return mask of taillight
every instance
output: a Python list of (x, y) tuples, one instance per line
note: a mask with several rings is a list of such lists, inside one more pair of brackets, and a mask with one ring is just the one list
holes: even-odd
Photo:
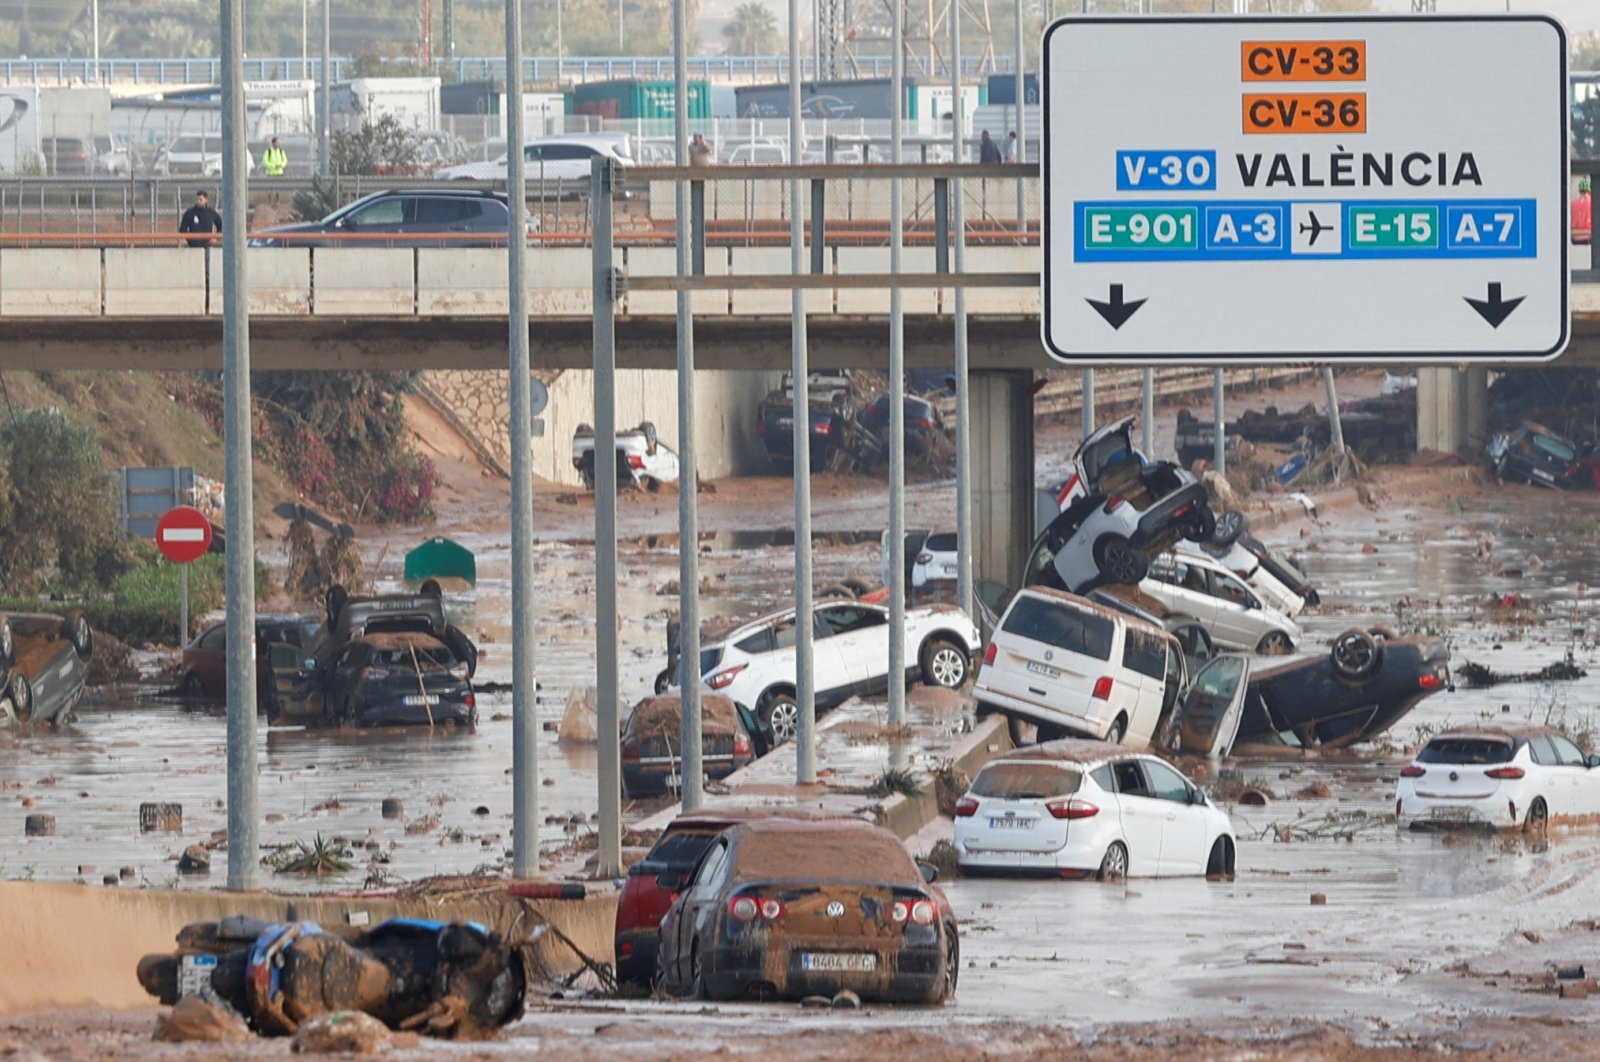
[(1092, 692), (1092, 699), (1109, 700), (1114, 687), (1114, 679), (1110, 676), (1102, 676), (1097, 679)]
[(985, 666), (993, 665), (997, 656), (997, 644), (991, 642), (984, 651), (983, 662)]
[(1110, 496), (1103, 507), (1103, 512), (1107, 514), (1113, 513), (1117, 509), (1124, 503), (1124, 499), (1120, 496)]
[(621, 760), (629, 762), (638, 762), (641, 757), (640, 747), (637, 742), (630, 741), (623, 744), (621, 748)]
[(728, 908), (729, 916), (738, 921), (747, 923), (755, 920), (761, 911), (755, 899), (748, 896), (737, 896), (730, 899)]
[(913, 422), (914, 426), (925, 431), (932, 431), (934, 426), (931, 420), (926, 418), (919, 418)]
[(1442, 687), (1444, 683), (1442, 678), (1436, 674), (1421, 675), (1418, 679), (1418, 684), (1421, 689), (1428, 690), (1436, 690)]
[(954, 813), (956, 817), (970, 817), (974, 815), (978, 808), (979, 804), (976, 799), (969, 797), (962, 797), (955, 803)]
[(818, 421), (814, 426), (814, 433), (818, 435), (830, 435), (832, 428), (831, 421)]
[(742, 734), (735, 737), (733, 745), (733, 751), (735, 756), (750, 756), (753, 752), (752, 746), (748, 737)]
[(1521, 779), (1525, 776), (1525, 772), (1522, 768), (1513, 766), (1492, 769), (1485, 772), (1487, 777), (1496, 779), (1509, 780)]
[(1192, 510), (1192, 505), (1186, 505), (1172, 513), (1172, 518), (1177, 519), (1189, 514)]
[(467, 707), (471, 708), (475, 708), (475, 694), (468, 692), (464, 697), (464, 702)]
[(762, 919), (769, 921), (774, 921), (782, 917), (784, 909), (780, 901), (770, 898), (761, 900), (760, 911)]
[(741, 672), (749, 665), (741, 664), (713, 674), (706, 682), (712, 690), (720, 690), (730, 685)]
[(927, 900), (919, 900), (911, 902), (901, 900), (893, 903), (891, 910), (891, 919), (899, 925), (909, 921), (920, 926), (927, 926), (932, 924), (936, 916), (936, 909), (933, 903)]
[(931, 553), (925, 552), (921, 552), (916, 557), (916, 563), (925, 565), (931, 563), (933, 558)]
[(1406, 778), (1412, 778), (1421, 777), (1426, 774), (1426, 770), (1420, 766), (1414, 765), (1408, 765), (1400, 770), (1400, 776)]
[(1097, 815), (1099, 810), (1097, 806), (1085, 800), (1073, 798), (1074, 799), (1059, 799), (1046, 802), (1045, 807), (1053, 818), (1057, 819), (1072, 820), (1089, 818)]
[(627, 463), (630, 468), (636, 470), (642, 470), (645, 466), (644, 458), (638, 455), (631, 454), (627, 456)]

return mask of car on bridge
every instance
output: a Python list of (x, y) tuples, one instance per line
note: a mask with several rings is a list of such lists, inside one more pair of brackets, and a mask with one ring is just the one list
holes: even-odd
[(248, 244), (253, 247), (323, 247), (344, 245), (398, 247), (478, 247), (505, 246), (511, 217), (506, 197), (483, 189), (393, 189), (371, 193), (317, 221), (269, 227), (253, 234)]
[[(631, 166), (633, 162), (628, 133), (602, 133), (559, 135), (540, 138), (526, 143), (523, 149), (527, 194), (530, 199), (579, 197), (588, 195), (593, 160), (598, 157), (608, 158), (618, 166)], [(472, 180), (505, 182), (508, 178), (509, 151), (492, 161), (467, 163), (438, 169), (433, 176), (440, 180)]]

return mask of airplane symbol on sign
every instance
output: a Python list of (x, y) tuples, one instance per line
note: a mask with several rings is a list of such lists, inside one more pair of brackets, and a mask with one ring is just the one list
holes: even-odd
[(1310, 238), (1307, 246), (1314, 246), (1319, 236), (1326, 231), (1332, 231), (1333, 226), (1323, 224), (1314, 212), (1310, 212), (1310, 223), (1301, 223), (1298, 230), (1302, 233), (1310, 233)]

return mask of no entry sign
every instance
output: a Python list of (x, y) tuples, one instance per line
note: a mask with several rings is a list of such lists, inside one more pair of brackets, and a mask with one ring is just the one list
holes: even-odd
[(210, 520), (200, 511), (190, 506), (177, 506), (166, 512), (157, 523), (155, 531), (155, 542), (162, 553), (169, 559), (178, 564), (188, 564), (202, 556), (209, 550), (213, 537)]

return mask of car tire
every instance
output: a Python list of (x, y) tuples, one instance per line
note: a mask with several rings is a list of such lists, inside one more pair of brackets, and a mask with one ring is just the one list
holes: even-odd
[(81, 660), (89, 661), (93, 652), (93, 636), (91, 628), (80, 609), (68, 612), (63, 621), (60, 636), (70, 641)]
[(1092, 551), (1096, 568), (1109, 584), (1135, 586), (1149, 573), (1149, 558), (1134, 548), (1124, 536), (1108, 533), (1096, 541)]
[(1105, 734), (1104, 739), (1108, 744), (1119, 744), (1126, 735), (1128, 721), (1125, 715), (1119, 714)]
[(180, 696), (187, 700), (198, 700), (204, 698), (203, 684), (197, 673), (190, 671), (185, 674), (179, 688)]
[(0, 615), (0, 676), (8, 671), (15, 661), (15, 648), (14, 635), (7, 617)]
[(655, 679), (653, 688), (655, 696), (661, 696), (665, 694), (670, 687), (672, 676), (670, 669), (664, 668), (658, 674)]
[(7, 684), (7, 694), (11, 701), (14, 714), (18, 723), (25, 723), (31, 720), (34, 710), (32, 689), (29, 680), (19, 672), (14, 672)]
[(875, 587), (866, 580), (855, 578), (848, 578), (841, 580), (841, 584), (851, 590), (857, 598), (871, 592)]
[(1293, 643), (1287, 634), (1282, 631), (1270, 631), (1261, 638), (1256, 647), (1256, 652), (1260, 655), (1269, 656), (1284, 655), (1293, 651)]
[(1128, 853), (1125, 845), (1118, 840), (1109, 846), (1096, 873), (1096, 881), (1121, 881), (1126, 878), (1128, 866)]
[(817, 589), (815, 595), (817, 600), (829, 598), (840, 598), (850, 600), (854, 600), (856, 596), (855, 592), (847, 585), (840, 583), (826, 585)]
[(945, 975), (939, 989), (930, 1003), (942, 1003), (954, 998), (957, 989), (960, 969), (960, 955), (959, 938), (955, 924), (947, 921), (943, 927), (945, 942), (944, 954), (945, 960)]
[(970, 661), (967, 653), (947, 639), (935, 637), (927, 640), (918, 656), (923, 684), (948, 689), (958, 689), (966, 682), (970, 669)]
[(1200, 543), (1211, 540), (1215, 534), (1217, 523), (1216, 518), (1208, 506), (1202, 506), (1191, 519), (1186, 521), (1182, 529), (1186, 538), (1193, 542)]
[(1214, 843), (1208, 858), (1206, 874), (1207, 879), (1231, 880), (1235, 874), (1235, 854), (1233, 846), (1227, 837), (1219, 836)]
[(1330, 652), (1330, 662), (1335, 672), (1343, 679), (1352, 681), (1368, 677), (1376, 670), (1381, 660), (1381, 647), (1371, 633), (1362, 628), (1350, 628), (1336, 637)]
[(1231, 547), (1248, 528), (1248, 519), (1243, 513), (1236, 510), (1229, 510), (1216, 517), (1214, 528), (1209, 538), (1211, 544), (1221, 547)]
[(1530, 805), (1523, 826), (1525, 833), (1542, 836), (1548, 831), (1548, 809), (1543, 797), (1535, 799)]
[(698, 940), (692, 944), (691, 953), (691, 977), (688, 995), (692, 1000), (705, 1000), (709, 998), (698, 951)]
[(1375, 638), (1385, 641), (1391, 641), (1396, 640), (1399, 636), (1397, 632), (1391, 627), (1386, 625), (1374, 625), (1368, 629), (1370, 634)]
[(772, 733), (774, 745), (784, 744), (794, 739), (797, 734), (799, 710), (795, 695), (787, 691), (776, 691), (767, 694), (762, 699), (758, 708), (758, 716), (761, 723)]

